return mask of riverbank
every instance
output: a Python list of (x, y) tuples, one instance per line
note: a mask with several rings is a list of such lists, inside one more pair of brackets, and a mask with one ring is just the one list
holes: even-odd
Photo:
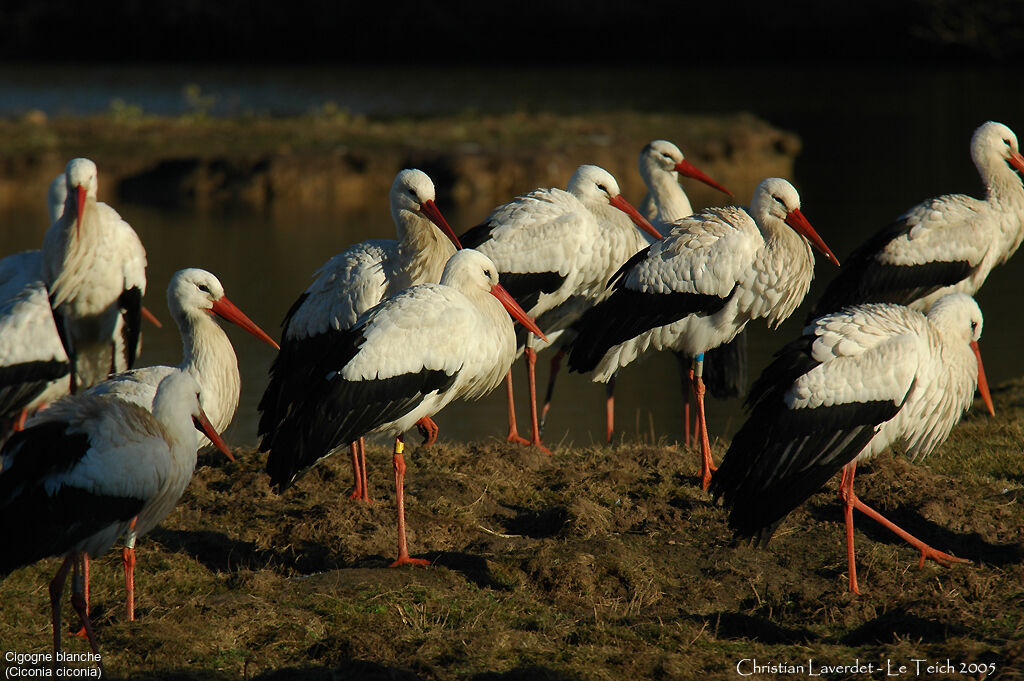
[[(694, 163), (735, 192), (742, 202), (764, 176), (792, 176), (793, 163), (802, 146), (798, 137), (752, 115), (701, 116), (627, 113), (603, 113), (572, 116), (520, 112), (496, 115), (464, 114), (430, 118), (369, 118), (326, 107), (303, 116), (280, 118), (265, 116), (218, 118), (198, 113), (174, 117), (149, 115), (125, 105), (99, 116), (50, 118), (39, 111), (0, 121), (0, 205), (37, 205), (40, 192), (73, 156), (88, 156), (99, 164), (101, 198), (201, 210), (235, 205), (255, 209), (286, 205), (316, 210), (357, 210), (380, 203), (377, 187), (388, 186), (398, 168), (419, 167), (433, 176), (441, 199), (478, 212), (538, 186), (562, 186), (581, 162), (602, 165), (616, 176), (625, 195), (638, 201), (645, 191), (636, 171), (637, 153), (654, 138), (673, 140)], [(714, 190), (697, 184), (690, 190), (695, 205), (717, 201)]]

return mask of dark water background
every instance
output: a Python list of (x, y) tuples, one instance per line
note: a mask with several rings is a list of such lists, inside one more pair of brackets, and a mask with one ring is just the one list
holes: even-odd
[[(801, 194), (804, 211), (841, 260), (863, 239), (918, 201), (946, 192), (980, 193), (980, 181), (967, 153), (970, 136), (977, 125), (992, 118), (1024, 133), (1024, 96), (1019, 85), (1021, 71), (1010, 68), (823, 67), (735, 67), (700, 70), (675, 69), (351, 68), (260, 69), (175, 67), (0, 67), (0, 116), (38, 108), (51, 115), (96, 113), (125, 105), (153, 113), (174, 114), (201, 109), (213, 115), (288, 115), (331, 106), (371, 115), (394, 116), (522, 110), (585, 114), (592, 111), (625, 110), (715, 114), (748, 111), (801, 136), (804, 145), (792, 179)], [(384, 186), (374, 209), (364, 213), (297, 212), (283, 205), (266, 212), (177, 212), (121, 202), (114, 206), (138, 231), (150, 255), (148, 305), (169, 323), (163, 296), (169, 274), (186, 265), (208, 268), (220, 277), (231, 299), (275, 337), (281, 317), (324, 261), (357, 240), (394, 236)], [(619, 434), (629, 437), (681, 439), (680, 390), (672, 357), (654, 354), (620, 374), (617, 396)], [(992, 274), (978, 297), (987, 319), (981, 345), (990, 382), (995, 385), (1024, 374), (1024, 356), (1018, 353), (1021, 326), (1017, 309), (1024, 266), (1020, 255)], [(590, 444), (603, 438), (603, 391), (583, 377), (562, 375), (546, 438), (553, 443)], [(255, 442), (255, 410), (274, 352), (238, 331), (231, 331), (243, 373), (243, 399), (228, 438), (235, 445)], [(444, 438), (473, 440), (505, 433), (503, 390), (478, 403), (452, 405), (437, 418)], [(0, 255), (39, 246), (46, 224), (43, 187), (39, 188), (39, 211), (24, 212), (0, 205)], [(752, 378), (776, 349), (799, 332), (806, 304), (778, 331), (770, 334), (761, 322), (750, 325)], [(181, 344), (171, 323), (161, 331), (147, 330), (142, 363), (178, 363)], [(739, 400), (709, 402), (711, 433), (727, 437), (742, 423)], [(446, 215), (459, 232), (485, 216), (449, 209)], [(833, 271), (821, 261), (809, 298), (817, 297)], [(539, 372), (542, 391), (548, 355), (542, 355)], [(673, 139), (675, 131), (662, 129), (651, 136)]]

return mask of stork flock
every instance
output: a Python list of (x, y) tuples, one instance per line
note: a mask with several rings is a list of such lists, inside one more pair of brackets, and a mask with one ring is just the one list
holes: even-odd
[[(241, 386), (234, 350), (214, 316), (234, 323), (277, 350), (259, 406), (259, 437), (270, 485), (282, 494), (319, 461), (342, 449), (351, 452), (354, 483), (351, 499), (370, 502), (363, 437), (379, 432), (393, 439), (398, 552), (394, 565), (427, 563), (409, 552), (404, 515), (405, 433), (416, 425), (428, 446), (440, 431), (432, 418), (454, 399), (475, 400), (505, 383), (509, 405), (509, 441), (545, 450), (534, 382), (537, 351), (556, 345), (548, 400), (560, 360), (607, 386), (607, 438), (614, 429), (613, 387), (616, 374), (652, 349), (677, 353), (696, 401), (702, 486), (728, 509), (728, 523), (738, 536), (763, 546), (787, 515), (840, 471), (851, 590), (858, 593), (851, 514), (857, 508), (913, 544), (923, 561), (966, 562), (917, 539), (859, 500), (852, 490), (856, 464), (896, 444), (912, 457), (923, 457), (943, 442), (978, 393), (993, 411), (979, 351), (983, 314), (973, 298), (993, 267), (1008, 260), (1024, 238), (1024, 160), (1013, 131), (990, 121), (975, 130), (969, 150), (987, 190), (984, 198), (947, 194), (916, 205), (854, 250), (815, 305), (801, 336), (782, 347), (748, 392), (749, 415), (716, 470), (706, 425), (704, 354), (731, 342), (755, 319), (774, 329), (797, 310), (810, 290), (817, 249), (834, 267), (841, 264), (804, 214), (796, 187), (781, 177), (760, 181), (747, 207), (728, 205), (694, 212), (679, 181), (688, 176), (732, 195), (691, 163), (671, 141), (655, 140), (641, 150), (638, 168), (650, 192), (639, 210), (622, 197), (616, 178), (598, 166), (581, 164), (563, 189), (539, 188), (494, 209), (479, 225), (457, 235), (436, 205), (434, 183), (419, 169), (398, 171), (388, 195), (398, 239), (360, 242), (327, 261), (284, 317), (280, 346), (226, 297), (220, 280), (203, 269), (181, 268), (167, 284), (168, 308), (181, 333), (183, 357), (180, 365), (133, 368), (141, 349), (144, 309), (146, 254), (137, 234), (111, 207), (97, 201), (97, 167), (90, 159), (74, 158), (50, 188), (51, 225), (39, 250), (0, 259), (0, 534), (4, 539), (0, 576), (49, 556), (64, 558), (50, 586), (54, 649), (61, 647), (61, 600), (68, 573), (73, 572), (71, 601), (94, 652), (99, 650), (88, 618), (88, 560), (122, 540), (129, 620), (133, 617), (134, 543), (169, 514), (192, 477), (199, 449), (211, 444), (233, 458), (219, 434), (237, 411)], [(530, 438), (517, 433), (510, 368), (520, 353), (526, 359), (531, 409)]]

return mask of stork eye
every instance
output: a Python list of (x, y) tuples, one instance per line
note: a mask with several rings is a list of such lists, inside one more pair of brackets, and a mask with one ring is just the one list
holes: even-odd
[(205, 292), (203, 293), (211, 294), (211, 291), (209, 287), (205, 284), (200, 284), (198, 287), (200, 291)]
[(972, 320), (971, 323), (971, 331), (973, 335), (977, 330), (978, 323), (977, 322)]
[(490, 269), (485, 269), (484, 272), (485, 278), (486, 276), (489, 280), (491, 278), (492, 274)]

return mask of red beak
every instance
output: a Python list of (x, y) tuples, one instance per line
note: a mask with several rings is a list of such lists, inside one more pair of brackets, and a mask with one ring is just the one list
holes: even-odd
[(732, 193), (722, 185), (712, 179), (687, 160), (684, 159), (675, 165), (675, 170), (682, 175), (698, 180), (725, 193), (731, 197)]
[(420, 211), (445, 234), (452, 241), (456, 248), (461, 250), (462, 248), (458, 238), (445, 219), (433, 200), (427, 200), (421, 204)]
[(196, 428), (210, 439), (210, 440), (230, 461), (234, 462), (235, 460), (226, 444), (217, 432), (213, 427), (202, 408), (199, 407), (199, 414), (193, 416), (193, 421)]
[(500, 284), (496, 284), (491, 288), (490, 293), (498, 299), (513, 318), (521, 323), (526, 329), (546, 343), (548, 340), (532, 318), (528, 315), (508, 292), (500, 285)]
[(149, 310), (143, 305), (141, 309), (141, 314), (143, 318), (144, 318), (158, 328), (162, 328), (162, 324), (156, 316)]
[(785, 222), (798, 233), (807, 238), (811, 244), (825, 255), (827, 259), (834, 263), (836, 266), (840, 266), (839, 261), (829, 248), (817, 233), (807, 219), (799, 209), (794, 209), (786, 215)]
[(1020, 173), (1024, 174), (1024, 155), (1017, 151), (1011, 151), (1009, 159), (1009, 163)]
[(609, 200), (610, 205), (626, 213), (637, 227), (644, 231), (656, 239), (661, 239), (662, 235), (651, 225), (652, 224), (619, 194)]
[(76, 238), (80, 238), (81, 225), (86, 199), (86, 190), (80, 184), (76, 188), (77, 209), (76, 214)]
[(260, 340), (270, 345), (276, 349), (280, 350), (279, 345), (267, 334), (250, 319), (224, 295), (221, 298), (213, 302), (210, 312), (219, 316), (239, 326)]
[(978, 383), (977, 387), (978, 391), (981, 395), (990, 415), (995, 416), (994, 408), (983, 366), (981, 358), (980, 351), (977, 341), (972, 341), (970, 344), (977, 358), (978, 366)]

